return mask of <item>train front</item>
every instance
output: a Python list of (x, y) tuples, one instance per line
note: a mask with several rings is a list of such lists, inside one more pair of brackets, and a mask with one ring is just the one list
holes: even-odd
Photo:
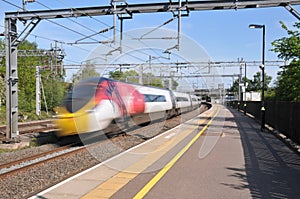
[(76, 84), (73, 89), (66, 98), (63, 103), (63, 106), (57, 109), (58, 115), (57, 114), (56, 124), (61, 130), (57, 133), (58, 137), (62, 137), (79, 134), (89, 133), (106, 129), (114, 121), (120, 119), (126, 122), (129, 117), (144, 113), (145, 105), (144, 96), (131, 85), (126, 83), (119, 82), (111, 79), (101, 77), (95, 77), (83, 80)]
[(103, 106), (106, 118), (102, 118), (102, 122), (98, 123), (99, 119), (97, 115), (97, 107), (101, 104), (99, 97), (97, 99), (97, 93), (101, 92), (101, 82), (103, 82), (103, 78), (97, 77), (85, 79), (77, 83), (72, 90), (63, 101), (63, 105), (57, 109), (57, 119), (54, 121), (59, 128), (58, 137), (62, 137), (91, 132), (103, 129), (109, 125), (113, 116), (112, 109), (108, 106)]

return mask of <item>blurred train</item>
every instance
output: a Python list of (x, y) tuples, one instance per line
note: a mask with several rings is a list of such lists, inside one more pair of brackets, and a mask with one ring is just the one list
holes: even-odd
[(76, 84), (73, 89), (64, 100), (62, 106), (57, 109), (57, 119), (54, 121), (61, 130), (56, 134), (61, 137), (84, 134), (93, 132), (97, 132), (101, 130), (106, 133), (113, 132), (115, 128), (124, 129), (131, 125), (145, 125), (155, 121), (170, 118), (185, 112), (193, 110), (199, 107), (201, 103), (201, 99), (194, 95), (190, 95), (185, 93), (175, 92), (165, 89), (139, 85), (130, 83), (126, 83), (102, 77), (92, 77), (81, 81)]

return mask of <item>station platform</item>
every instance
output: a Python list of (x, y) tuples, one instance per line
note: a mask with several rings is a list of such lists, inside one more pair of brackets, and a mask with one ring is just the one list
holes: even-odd
[(214, 105), (210, 110), (184, 123), (179, 126), (118, 155), (98, 165), (52, 187), (31, 198), (82, 198), (86, 199), (93, 198), (299, 198), (300, 194), (299, 184), (300, 180), (300, 155), (293, 151), (271, 133), (265, 132), (260, 132), (260, 125), (250, 118), (235, 110), (229, 109), (221, 105)]

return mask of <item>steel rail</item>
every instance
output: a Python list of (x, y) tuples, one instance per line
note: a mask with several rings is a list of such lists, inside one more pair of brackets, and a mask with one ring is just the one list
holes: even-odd
[(70, 145), (63, 146), (52, 150), (37, 154), (32, 156), (17, 160), (6, 163), (0, 165), (0, 170), (3, 169), (8, 168), (21, 163), (29, 161), (43, 157), (47, 155), (49, 155), (55, 153), (71, 148), (74, 144), (70, 144)]
[(25, 170), (33, 167), (49, 163), (50, 162), (56, 160), (54, 159), (63, 158), (69, 156), (73, 154), (80, 153), (81, 151), (85, 151), (88, 150), (87, 148), (83, 147), (81, 148), (79, 148), (72, 151), (57, 155), (44, 160), (43, 160), (30, 164), (27, 165), (10, 171), (0, 174), (0, 179), (7, 177), (14, 174)]
[[(35, 121), (23, 123), (20, 123), (18, 126), (20, 135), (21, 134), (33, 133), (47, 131), (53, 130), (52, 131), (58, 130), (57, 129), (56, 125), (55, 127), (52, 120), (43, 120), (41, 121)], [(5, 139), (5, 133), (6, 125), (2, 125), (1, 127), (0, 125), (0, 141), (4, 139)]]

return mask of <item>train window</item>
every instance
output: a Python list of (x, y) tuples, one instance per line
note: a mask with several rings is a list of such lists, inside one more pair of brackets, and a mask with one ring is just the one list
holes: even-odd
[(166, 100), (165, 96), (161, 95), (144, 94), (145, 100), (145, 102), (166, 102)]
[(179, 102), (185, 101), (189, 101), (188, 98), (184, 97), (176, 97), (176, 101)]
[(88, 103), (95, 94), (97, 86), (97, 83), (91, 82), (84, 82), (80, 83), (73, 88), (72, 92), (70, 92), (66, 98), (65, 98), (63, 103), (67, 110), (71, 113), (75, 112), (82, 108), (82, 107)]
[(207, 96), (206, 97), (206, 102), (211, 102), (211, 97)]

